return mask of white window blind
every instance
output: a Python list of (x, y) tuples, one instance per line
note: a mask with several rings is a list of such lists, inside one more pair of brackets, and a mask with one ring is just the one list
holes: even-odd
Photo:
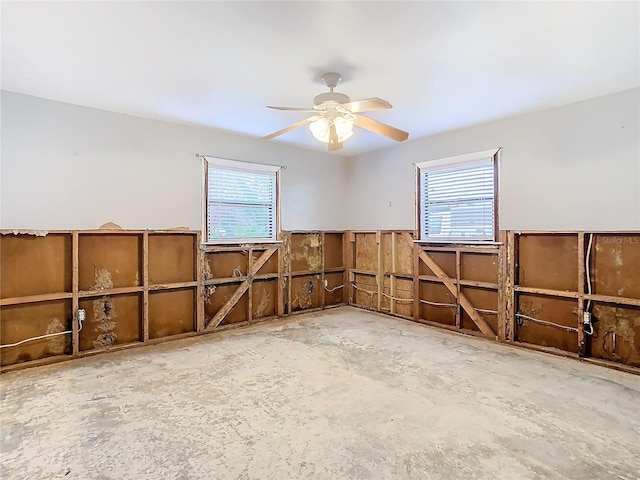
[(495, 173), (493, 156), (486, 158), (456, 163), (444, 162), (430, 168), (427, 161), (419, 167), (420, 183), (420, 208), (419, 217), (422, 240), (490, 241), (495, 240)]
[[(246, 168), (239, 169), (216, 165), (209, 161), (207, 176), (207, 233), (208, 241), (215, 241), (249, 239), (264, 239), (275, 240), (277, 232), (276, 215), (277, 211), (276, 204), (277, 175), (276, 171), (252, 170), (250, 165)], [(230, 160), (223, 163), (229, 164)]]

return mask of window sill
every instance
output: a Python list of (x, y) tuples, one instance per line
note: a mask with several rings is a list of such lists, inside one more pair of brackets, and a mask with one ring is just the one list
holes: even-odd
[(425, 240), (417, 239), (412, 242), (418, 244), (426, 244), (449, 245), (476, 246), (500, 246), (504, 243), (497, 241), (492, 241), (470, 240)]
[(230, 240), (211, 241), (205, 242), (201, 242), (201, 245), (206, 246), (223, 246), (228, 245), (261, 244), (280, 244), (284, 242), (282, 240), (264, 239), (228, 239)]

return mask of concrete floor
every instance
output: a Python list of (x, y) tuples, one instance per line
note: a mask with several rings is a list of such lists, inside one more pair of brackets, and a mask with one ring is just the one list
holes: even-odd
[(340, 308), (321, 314), (310, 314), (225, 333), (2, 375), (1, 458), (2, 479), (302, 479), (457, 479), (640, 479), (640, 377), (570, 360), (483, 341), (351, 308)]

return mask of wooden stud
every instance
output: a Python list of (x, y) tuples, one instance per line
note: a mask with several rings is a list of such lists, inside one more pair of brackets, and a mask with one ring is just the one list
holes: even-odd
[(282, 317), (284, 314), (284, 274), (283, 270), (284, 268), (283, 249), (281, 245), (279, 245), (277, 253), (278, 257), (278, 274), (277, 279), (278, 283), (277, 292), (276, 317)]
[(247, 278), (240, 284), (236, 290), (228, 300), (226, 304), (218, 311), (205, 328), (206, 331), (210, 331), (218, 327), (227, 315), (237, 303), (251, 285), (253, 276), (261, 268), (278, 249), (277, 245), (276, 247), (271, 247), (264, 251), (260, 257), (254, 262), (253, 261), (250, 269), (249, 269)]
[(420, 321), (421, 319), (420, 287), (419, 272), (420, 272), (419, 268), (420, 264), (419, 259), (419, 245), (414, 243), (413, 246), (413, 269), (414, 273), (413, 284), (413, 317), (415, 321)]
[(376, 274), (377, 284), (377, 311), (382, 311), (382, 296), (384, 280), (383, 269), (382, 242), (381, 231), (376, 231), (377, 257), (377, 270)]
[(501, 246), (498, 252), (498, 302), (497, 311), (498, 337), (502, 342), (507, 341), (507, 293), (506, 289), (507, 269), (507, 265), (506, 261), (507, 257), (506, 253), (507, 247), (507, 231), (500, 231), (500, 238)]
[(515, 235), (513, 231), (507, 231), (506, 258), (506, 284), (504, 290), (506, 309), (505, 315), (506, 319), (505, 330), (505, 340), (513, 342), (516, 340), (516, 319), (515, 315), (516, 311), (515, 295), (517, 260), (517, 249)]
[[(495, 334), (479, 312), (475, 309), (471, 303), (464, 294), (460, 293), (458, 295), (458, 286), (449, 282), (444, 282), (445, 287), (456, 297), (460, 305), (471, 318), (485, 336), (489, 337), (496, 338)], [(435, 273), (438, 278), (445, 279), (450, 279), (447, 275), (429, 254), (424, 251), (420, 251), (419, 256), (422, 261), (426, 263), (429, 268)]]
[(79, 246), (79, 233), (76, 229), (72, 234), (72, 320), (72, 354), (76, 357), (79, 353), (79, 327), (77, 314), (79, 306), (78, 292), (79, 278), (79, 256), (78, 252)]
[[(456, 274), (456, 298), (459, 298), (461, 294), (461, 288), (460, 284), (461, 276), (461, 254), (460, 250), (456, 250), (455, 254)], [(456, 308), (455, 315), (455, 323), (457, 328), (462, 328), (462, 316), (459, 303)]]
[(391, 232), (391, 259), (392, 263), (391, 268), (392, 271), (390, 275), (390, 314), (396, 314), (396, 280), (395, 273), (397, 269), (397, 236), (396, 232)]
[[(253, 293), (252, 282), (250, 279), (249, 285), (247, 289), (247, 314), (246, 312), (247, 323), (250, 325), (252, 322), (252, 315)], [(248, 253), (248, 259), (247, 276), (252, 271), (253, 263), (253, 248), (249, 246)]]
[(321, 308), (324, 309), (326, 300), (325, 295), (326, 292), (325, 287), (325, 243), (325, 231), (320, 232), (320, 236), (321, 244), (320, 242), (321, 256), (321, 268), (322, 270), (320, 274), (321, 289), (320, 304)]
[(142, 252), (143, 287), (143, 300), (142, 323), (142, 341), (146, 343), (149, 339), (149, 234), (148, 230), (143, 233)]
[(203, 270), (205, 258), (204, 252), (201, 246), (201, 234), (199, 231), (196, 235), (195, 240), (196, 244), (194, 246), (195, 258), (194, 260), (196, 264), (195, 267), (197, 285), (196, 290), (197, 290), (196, 299), (196, 332), (200, 332), (204, 330), (205, 313), (204, 302), (204, 275)]
[(585, 281), (585, 243), (584, 245), (585, 236), (584, 232), (578, 232), (578, 245), (577, 249), (578, 261), (578, 303), (577, 307), (578, 315), (578, 332), (577, 336), (578, 346), (578, 354), (580, 357), (584, 357), (586, 353), (586, 343), (585, 330), (583, 321), (584, 305)]

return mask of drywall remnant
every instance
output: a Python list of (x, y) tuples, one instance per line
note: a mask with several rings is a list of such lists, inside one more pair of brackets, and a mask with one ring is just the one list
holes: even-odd
[(140, 286), (140, 277), (139, 272), (136, 272), (134, 280), (133, 286)]
[(290, 256), (291, 252), (290, 247), (290, 234), (287, 233), (282, 235), (283, 244), (282, 247), (283, 256), (282, 257), (282, 268), (284, 272), (289, 272), (290, 270), (291, 259)]
[(260, 318), (264, 316), (264, 313), (269, 303), (270, 299), (270, 295), (269, 291), (265, 290), (261, 291), (261, 296), (260, 301), (256, 309), (255, 317)]
[(207, 256), (203, 257), (202, 266), (202, 274), (203, 280), (209, 280), (213, 278), (213, 275), (211, 271), (211, 267), (209, 262), (206, 257)]
[(187, 231), (191, 230), (187, 227), (185, 226), (181, 226), (177, 227), (172, 227), (167, 230), (174, 231)]
[(320, 270), (322, 266), (321, 237), (319, 233), (313, 233), (308, 235), (299, 243), (302, 248), (302, 252), (296, 252), (291, 255), (294, 260), (300, 260), (304, 259), (307, 263), (310, 270)]
[(102, 230), (123, 230), (123, 228), (119, 225), (112, 222), (108, 222), (98, 227)]
[(11, 233), (15, 235), (32, 235), (36, 236), (41, 237), (47, 236), (48, 232), (47, 230), (37, 230), (19, 229), (15, 229), (8, 232), (3, 232), (3, 234), (7, 234)]
[[(53, 337), (49, 337), (47, 341), (49, 353), (57, 355), (64, 354), (69, 344), (70, 340), (69, 335), (58, 335)], [(65, 331), (65, 327), (61, 321), (57, 318), (53, 318), (47, 327), (46, 334), (51, 334), (63, 332)]]
[(204, 303), (209, 303), (212, 296), (216, 289), (216, 285), (208, 285), (210, 286), (205, 286), (203, 290), (203, 295)]
[(105, 268), (97, 269), (94, 264), (94, 284), (92, 287), (93, 290), (103, 290), (113, 288), (113, 282), (111, 277), (111, 273)]
[(311, 307), (313, 304), (312, 299), (312, 295), (314, 287), (313, 282), (309, 281), (308, 283), (303, 283), (296, 289), (295, 293), (295, 297), (292, 301), (292, 306), (295, 306), (296, 302), (297, 302), (299, 309), (305, 309)]
[(94, 330), (100, 334), (97, 337), (93, 342), (94, 348), (109, 348), (114, 344), (117, 339), (117, 334), (113, 331), (117, 324), (113, 319), (117, 317), (113, 304), (113, 300), (109, 297), (103, 297), (93, 302), (93, 318), (92, 322), (97, 324)]

